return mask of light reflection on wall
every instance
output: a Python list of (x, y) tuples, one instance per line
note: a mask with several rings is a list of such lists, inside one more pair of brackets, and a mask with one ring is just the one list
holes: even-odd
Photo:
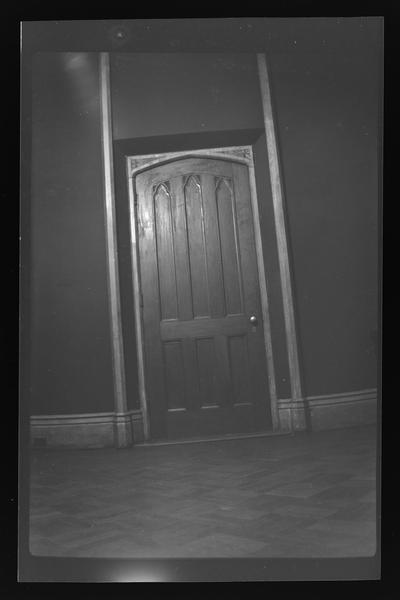
[(74, 106), (78, 109), (80, 114), (94, 115), (98, 107), (99, 97), (99, 87), (97, 61), (96, 55), (85, 53), (78, 53), (68, 52), (62, 54), (61, 58), (64, 70), (68, 74)]

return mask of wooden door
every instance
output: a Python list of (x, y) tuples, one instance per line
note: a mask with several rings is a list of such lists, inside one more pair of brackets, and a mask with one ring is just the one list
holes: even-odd
[(145, 356), (145, 376), (151, 435), (152, 439), (188, 437), (209, 434), (263, 430), (271, 426), (262, 318), (248, 171), (248, 167), (240, 163), (199, 157), (179, 159), (150, 169), (136, 176), (135, 180)]

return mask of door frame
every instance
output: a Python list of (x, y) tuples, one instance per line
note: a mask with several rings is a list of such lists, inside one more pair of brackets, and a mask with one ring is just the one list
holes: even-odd
[(273, 431), (278, 431), (280, 427), (270, 324), (268, 295), (259, 215), (254, 162), (252, 145), (216, 148), (131, 156), (126, 156), (126, 173), (129, 191), (130, 239), (132, 270), (132, 279), (134, 303), (134, 320), (135, 324), (137, 353), (139, 398), (143, 421), (144, 437), (147, 441), (150, 437), (150, 427), (146, 381), (144, 343), (144, 332), (142, 316), (142, 299), (139, 264), (139, 252), (137, 230), (137, 199), (135, 194), (133, 182), (137, 175), (158, 165), (169, 163), (179, 159), (198, 157), (232, 161), (246, 165), (249, 173), (250, 194), (253, 219), (253, 227), (257, 260), (257, 266), (263, 323), (265, 354), (270, 403), (266, 402), (266, 410), (271, 412)]

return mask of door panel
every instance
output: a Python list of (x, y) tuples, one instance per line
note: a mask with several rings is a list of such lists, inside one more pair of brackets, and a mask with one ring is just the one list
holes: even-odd
[(210, 407), (212, 406), (216, 407), (220, 404), (221, 396), (218, 386), (218, 372), (216, 358), (216, 352), (214, 338), (211, 337), (207, 338), (200, 338), (196, 339), (196, 347), (198, 371), (198, 378), (200, 397), (200, 408)]
[[(146, 384), (152, 438), (187, 437), (210, 433), (220, 433), (266, 429), (271, 425), (262, 321), (248, 173), (247, 167), (239, 163), (205, 158), (186, 158), (156, 167), (138, 175), (135, 180), (138, 223), (139, 257), (143, 307)], [(258, 319), (258, 326), (252, 326), (248, 318), (254, 314)]]
[(164, 362), (167, 400), (167, 406), (168, 410), (182, 409), (186, 409), (186, 396), (184, 383), (184, 379), (182, 378), (183, 364), (183, 358), (182, 343), (179, 339), (172, 341), (166, 342), (163, 344), (164, 356)]
[(232, 400), (234, 405), (239, 405), (248, 403), (249, 395), (251, 398), (251, 392), (249, 389), (249, 383), (251, 385), (251, 380), (248, 362), (248, 356), (247, 335), (228, 336), (230, 371), (232, 381), (233, 395)]
[(216, 318), (225, 316), (226, 312), (222, 260), (221, 254), (219, 225), (216, 200), (215, 197), (215, 176), (206, 173), (202, 173), (201, 178), (203, 198), (208, 200), (203, 203), (203, 210), (207, 259), (210, 312), (211, 317)]
[(159, 288), (161, 304), (161, 319), (176, 319), (178, 315), (177, 296), (175, 288), (176, 284), (175, 278), (176, 276), (173, 233), (172, 232), (171, 205), (170, 194), (168, 188), (164, 183), (157, 187), (154, 197), (155, 223), (157, 254), (159, 278)]
[(185, 321), (193, 319), (193, 308), (188, 245), (188, 237), (186, 219), (186, 209), (185, 204), (182, 200), (183, 196), (183, 182), (181, 177), (171, 178), (170, 184), (171, 186), (172, 226), (174, 242), (177, 295), (178, 303), (178, 318)]
[(232, 185), (232, 181), (225, 178), (218, 178), (216, 182), (217, 221), (219, 225), (219, 230), (221, 254), (223, 267), (223, 282), (225, 293), (225, 314), (239, 314), (243, 313), (243, 308), (241, 282), (239, 262), (239, 253), (234, 204)]
[(189, 259), (191, 279), (193, 310), (194, 318), (204, 316), (210, 316), (208, 294), (209, 290), (207, 278), (208, 273), (206, 251), (203, 213), (201, 189), (199, 180), (195, 175), (190, 175), (184, 187), (184, 196), (182, 199), (186, 208), (187, 232), (189, 251)]

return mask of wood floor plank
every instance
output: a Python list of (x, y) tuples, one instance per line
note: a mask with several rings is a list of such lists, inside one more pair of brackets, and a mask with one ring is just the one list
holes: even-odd
[(285, 556), (316, 557), (367, 556), (376, 547), (376, 496), (374, 475), (376, 444), (374, 427), (337, 431), (266, 438), (236, 439), (184, 445), (135, 447), (121, 452), (111, 449), (83, 451), (38, 451), (32, 453), (30, 521), (30, 543), (35, 555), (100, 557), (280, 557)]

